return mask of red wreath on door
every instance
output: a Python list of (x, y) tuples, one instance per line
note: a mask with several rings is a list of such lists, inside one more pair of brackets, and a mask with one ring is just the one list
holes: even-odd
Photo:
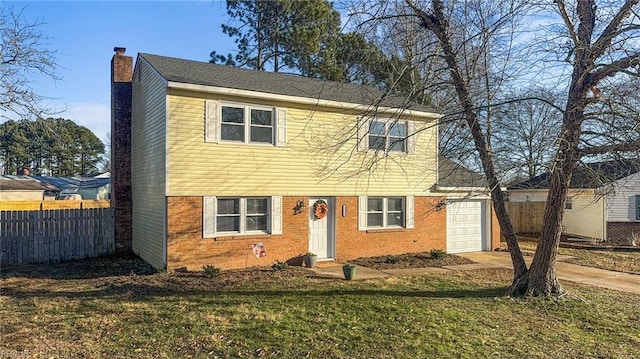
[(325, 217), (328, 213), (328, 206), (326, 202), (322, 200), (319, 200), (314, 203), (314, 214), (317, 219), (321, 219)]

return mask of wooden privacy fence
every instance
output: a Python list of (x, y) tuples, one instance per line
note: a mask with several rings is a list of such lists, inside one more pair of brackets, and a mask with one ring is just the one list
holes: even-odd
[(84, 209), (30, 210), (0, 211), (0, 265), (28, 263), (54, 263), (62, 261), (96, 257), (115, 253), (115, 245), (113, 231), (113, 208), (91, 208)]
[(516, 233), (539, 233), (541, 229), (546, 202), (506, 202), (508, 212)]
[(110, 208), (110, 200), (42, 200), (40, 201), (0, 201), (0, 211), (23, 210), (43, 210), (66, 209), (75, 209), (98, 208)]

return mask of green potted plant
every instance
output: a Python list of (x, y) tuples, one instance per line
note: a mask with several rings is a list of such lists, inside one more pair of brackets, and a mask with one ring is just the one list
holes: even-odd
[(356, 273), (356, 269), (357, 267), (355, 264), (351, 263), (347, 263), (343, 265), (343, 273), (346, 280), (350, 280), (354, 279)]
[(315, 253), (309, 252), (305, 254), (303, 258), (305, 266), (308, 268), (312, 268), (315, 267), (317, 260), (317, 256)]

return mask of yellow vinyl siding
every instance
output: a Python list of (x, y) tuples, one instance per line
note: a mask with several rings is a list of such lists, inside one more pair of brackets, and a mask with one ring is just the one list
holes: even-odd
[(570, 190), (568, 196), (571, 197), (572, 209), (568, 209), (564, 211), (563, 224), (564, 228), (563, 233), (593, 238), (603, 239), (604, 233), (604, 214), (603, 197), (596, 195), (593, 190)]
[(146, 61), (139, 59), (134, 77), (133, 88), (134, 95), (132, 113), (132, 176), (133, 216), (133, 251), (156, 268), (165, 268), (164, 255), (165, 219), (166, 214), (165, 201), (166, 137), (165, 133), (166, 113), (166, 83), (148, 65)]
[(423, 130), (417, 135), (415, 155), (393, 153), (390, 158), (379, 157), (379, 162), (372, 162), (375, 156), (357, 151), (356, 128), (357, 114), (348, 114), (343, 110), (333, 110), (325, 108), (304, 108), (300, 105), (255, 101), (245, 101), (241, 98), (225, 98), (220, 100), (286, 108), (287, 115), (287, 147), (276, 147), (271, 145), (230, 143), (204, 143), (204, 121), (205, 99), (197, 94), (180, 91), (171, 91), (169, 98), (168, 139), (168, 158), (167, 191), (169, 196), (228, 195), (307, 195), (311, 194), (356, 195), (370, 193), (382, 195), (426, 194), (436, 181), (436, 162), (437, 132), (434, 121), (426, 122), (416, 122), (416, 129)]
[(43, 190), (37, 190), (33, 191), (27, 190), (10, 190), (6, 191), (0, 191), (0, 201), (34, 201), (43, 200)]

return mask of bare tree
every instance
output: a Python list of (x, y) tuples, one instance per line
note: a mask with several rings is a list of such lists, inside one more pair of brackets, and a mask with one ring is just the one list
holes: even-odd
[(529, 92), (508, 93), (502, 96), (505, 104), (497, 107), (494, 111), (493, 136), (494, 134), (493, 148), (496, 164), (500, 176), (509, 182), (519, 181), (529, 179), (548, 171), (554, 155), (562, 116), (561, 110), (553, 102), (562, 100), (562, 96), (551, 90), (539, 88)]
[[(640, 145), (637, 110), (637, 97), (622, 97), (622, 93), (632, 93), (640, 70), (638, 0), (627, 0), (621, 3), (603, 2), (599, 9), (593, 0), (578, 0), (568, 9), (564, 1), (531, 5), (525, 0), (448, 2), (441, 0), (405, 0), (402, 6), (397, 2), (362, 5), (354, 11), (360, 19), (359, 28), (375, 37), (380, 35), (378, 24), (382, 23), (398, 32), (395, 36), (383, 35), (384, 39), (398, 41), (405, 48), (410, 45), (412, 56), (420, 55), (406, 62), (415, 68), (427, 68), (432, 71), (418, 80), (426, 83), (417, 87), (423, 91), (454, 96), (435, 97), (431, 103), (444, 110), (441, 126), (451, 142), (462, 145), (462, 153), (472, 145), (488, 183), (495, 211), (512, 259), (514, 270), (512, 295), (563, 295), (563, 290), (556, 277), (555, 260), (560, 238), (563, 209), (573, 170), (579, 162), (611, 154), (630, 153), (636, 156)], [(498, 118), (516, 110), (507, 104), (519, 102), (521, 106), (531, 106), (527, 118), (548, 117), (550, 123), (538, 125), (536, 135), (548, 130), (546, 144), (555, 154), (544, 153), (537, 161), (529, 159), (531, 166), (543, 161), (552, 174), (541, 239), (531, 268), (527, 268), (505, 207), (505, 196), (501, 189), (502, 171), (497, 166), (497, 150), (508, 137), (502, 136), (508, 129)], [(563, 94), (552, 99), (538, 95), (525, 100), (507, 96), (516, 88), (529, 88), (540, 82), (558, 88)], [(538, 25), (543, 31), (532, 32), (533, 25)], [(406, 25), (409, 18), (414, 20), (414, 27)], [(417, 31), (419, 36), (413, 33), (403, 35), (402, 31)], [(537, 112), (543, 108), (550, 112)], [(414, 51), (417, 44), (421, 51)], [(526, 17), (528, 24), (521, 23)]]
[[(562, 113), (562, 124), (557, 140), (557, 150), (551, 169), (552, 174), (541, 236), (531, 268), (527, 269), (518, 246), (509, 217), (504, 209), (504, 197), (500, 188), (491, 147), (489, 141), (491, 137), (482, 126), (481, 106), (474, 101), (472, 84), (464, 77), (464, 69), (461, 65), (461, 57), (450, 27), (462, 25), (452, 21), (457, 6), (478, 6), (482, 4), (470, 2), (446, 4), (441, 0), (432, 0), (429, 5), (416, 3), (411, 0), (405, 0), (426, 30), (437, 37), (442, 47), (441, 55), (445, 58), (450, 76), (482, 163), (485, 175), (492, 189), (492, 198), (502, 231), (506, 238), (514, 266), (514, 282), (511, 294), (560, 295), (564, 292), (556, 277), (555, 262), (561, 233), (562, 215), (570, 180), (574, 169), (583, 156), (606, 153), (613, 151), (638, 151), (638, 142), (627, 142), (624, 138), (602, 144), (591, 145), (584, 135), (583, 130), (588, 121), (598, 118), (601, 90), (598, 86), (607, 79), (619, 76), (637, 76), (640, 63), (637, 40), (640, 30), (637, 5), (639, 0), (628, 0), (616, 8), (614, 4), (606, 3), (599, 10), (594, 0), (581, 0), (576, 2), (572, 11), (568, 10), (564, 1), (555, 1), (556, 9), (563, 21), (564, 26), (563, 33), (569, 36), (571, 42), (565, 43), (568, 53), (564, 60), (571, 71), (565, 104)], [(492, 26), (486, 27), (486, 32), (492, 32), (512, 22), (514, 14), (522, 9), (521, 5), (514, 1), (503, 19), (494, 14), (488, 15), (493, 21)]]
[(37, 29), (42, 23), (38, 21), (30, 21), (25, 18), (23, 12), (0, 4), (0, 109), (6, 112), (13, 113), (24, 118), (42, 118), (51, 113), (50, 109), (42, 105), (42, 101), (46, 98), (39, 94), (34, 86), (34, 82), (37, 77), (45, 77), (55, 80), (59, 79), (56, 73), (55, 51), (48, 49), (47, 38)]

